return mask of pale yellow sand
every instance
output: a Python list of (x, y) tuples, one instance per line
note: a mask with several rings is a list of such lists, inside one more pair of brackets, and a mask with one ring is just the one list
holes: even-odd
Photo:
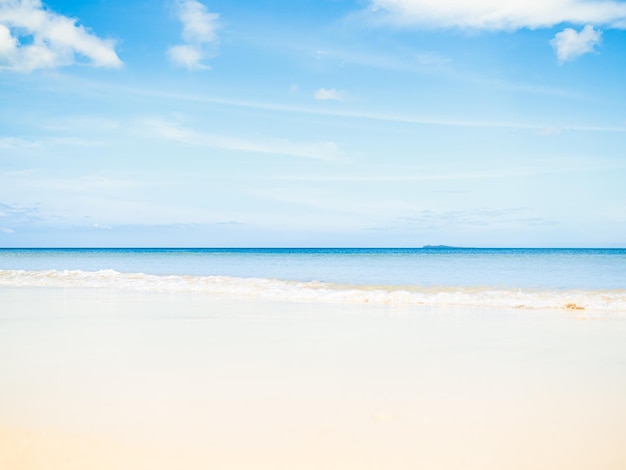
[(397, 307), (287, 304), (186, 295), (148, 295), (79, 290), (2, 289), (0, 301), (0, 469), (300, 469), (626, 469), (626, 321), (613, 319), (582, 321), (576, 313), (401, 308)]

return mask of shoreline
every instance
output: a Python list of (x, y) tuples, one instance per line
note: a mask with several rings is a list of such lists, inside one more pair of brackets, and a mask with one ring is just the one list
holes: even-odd
[(63, 270), (26, 271), (22, 270), (0, 270), (0, 289), (22, 288), (99, 289), (131, 293), (146, 293), (195, 294), (228, 298), (243, 298), (264, 301), (303, 303), (405, 305), (451, 308), (497, 308), (528, 310), (565, 310), (574, 311), (590, 317), (626, 318), (626, 289), (601, 289), (597, 290), (567, 289), (510, 288), (499, 286), (453, 286), (352, 285), (315, 281), (294, 281), (269, 278), (217, 276), (181, 275), (161, 275), (119, 272), (109, 269), (97, 271)]

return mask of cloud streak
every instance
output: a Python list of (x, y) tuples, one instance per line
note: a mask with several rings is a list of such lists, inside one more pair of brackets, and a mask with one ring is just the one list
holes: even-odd
[(38, 208), (34, 206), (29, 206), (17, 204), (8, 204), (0, 202), (0, 224), (2, 227), (2, 233), (11, 234), (15, 233), (16, 227), (21, 227), (35, 223), (39, 223), (41, 219)]
[(347, 93), (341, 90), (333, 89), (320, 88), (315, 92), (314, 97), (316, 100), (325, 101), (345, 101), (347, 97)]
[[(307, 115), (336, 117), (388, 122), (396, 122), (419, 125), (450, 127), (501, 129), (514, 129), (536, 131), (546, 130), (546, 124), (527, 123), (523, 122), (489, 121), (440, 118), (426, 116), (370, 111), (327, 109), (291, 106), (264, 102), (249, 101), (215, 97), (208, 95), (197, 95), (150, 90), (126, 89), (130, 93), (174, 100), (181, 100), (202, 103), (209, 103), (240, 108), (255, 109), (284, 113), (293, 113)], [(558, 127), (561, 131), (588, 132), (626, 133), (626, 126), (621, 122), (619, 126), (589, 125), (560, 125), (551, 127)]]
[(56, 146), (67, 146), (90, 147), (102, 145), (104, 142), (71, 137), (61, 137), (45, 138), (37, 140), (29, 140), (16, 137), (0, 137), (0, 149), (19, 150), (27, 149), (34, 150), (44, 150)]
[(176, 65), (192, 70), (200, 70), (210, 68), (202, 61), (215, 54), (209, 47), (217, 41), (218, 14), (212, 13), (201, 3), (195, 0), (178, 0), (175, 4), (177, 17), (184, 27), (181, 36), (185, 43), (170, 47), (167, 52), (169, 59)]
[(126, 94), (130, 96), (140, 96), (163, 99), (178, 102), (188, 102), (219, 105), (235, 108), (258, 110), (276, 113), (290, 113), (302, 115), (357, 119), (367, 121), (393, 122), (429, 126), (471, 128), (526, 130), (536, 132), (544, 132), (548, 129), (557, 129), (562, 133), (568, 132), (601, 133), (626, 133), (626, 124), (623, 120), (613, 124), (608, 123), (590, 124), (566, 124), (554, 122), (537, 122), (541, 119), (529, 121), (484, 120), (440, 117), (435, 117), (427, 115), (409, 114), (362, 109), (339, 109), (335, 107), (316, 107), (296, 106), (277, 103), (221, 97), (200, 93), (185, 93), (168, 91), (152, 88), (142, 88), (119, 86), (101, 82), (90, 82), (90, 86), (102, 91)]
[(266, 154), (283, 155), (322, 160), (333, 160), (341, 158), (342, 154), (335, 142), (296, 143), (285, 139), (270, 138), (260, 139), (244, 139), (228, 136), (199, 132), (185, 127), (177, 123), (156, 119), (143, 121), (139, 127), (141, 134), (154, 138), (156, 136), (166, 140), (172, 141), (187, 145)]
[(28, 72), (43, 68), (54, 68), (71, 65), (77, 62), (77, 57), (87, 59), (88, 63), (97, 67), (120, 67), (122, 62), (116, 54), (114, 41), (97, 37), (81, 25), (77, 25), (77, 20), (53, 12), (44, 8), (40, 0), (0, 0), (0, 69), (22, 72)]
[(491, 227), (499, 225), (508, 225), (534, 227), (555, 225), (555, 221), (529, 214), (527, 208), (513, 208), (498, 209), (490, 208), (481, 208), (470, 210), (444, 211), (423, 210), (414, 215), (398, 217), (393, 220), (390, 228), (397, 226), (409, 230), (418, 228), (429, 229), (451, 226), (478, 226)]

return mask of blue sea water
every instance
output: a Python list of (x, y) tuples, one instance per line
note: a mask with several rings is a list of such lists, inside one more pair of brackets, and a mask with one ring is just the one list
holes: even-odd
[(438, 247), (418, 249), (154, 249), (0, 249), (0, 287), (88, 288), (233, 296), (281, 301), (398, 304), (447, 306), (451, 305), (506, 308), (591, 310), (626, 316), (626, 249), (472, 249)]
[(77, 270), (86, 272), (112, 270), (122, 273), (141, 273), (155, 275), (227, 276), (239, 278), (263, 278), (290, 281), (320, 281), (327, 283), (359, 286), (470, 287), (486, 287), (516, 289), (553, 289), (614, 290), (626, 289), (626, 249), (507, 249), (429, 248), (404, 249), (390, 248), (282, 249), (278, 248), (256, 249), (0, 249), (0, 270), (9, 271)]

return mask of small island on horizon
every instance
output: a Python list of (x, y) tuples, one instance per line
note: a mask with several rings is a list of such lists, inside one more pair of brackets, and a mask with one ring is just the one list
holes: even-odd
[(467, 247), (460, 247), (444, 245), (425, 245), (420, 248), (422, 249), (429, 249), (433, 250), (442, 249), (463, 249)]

